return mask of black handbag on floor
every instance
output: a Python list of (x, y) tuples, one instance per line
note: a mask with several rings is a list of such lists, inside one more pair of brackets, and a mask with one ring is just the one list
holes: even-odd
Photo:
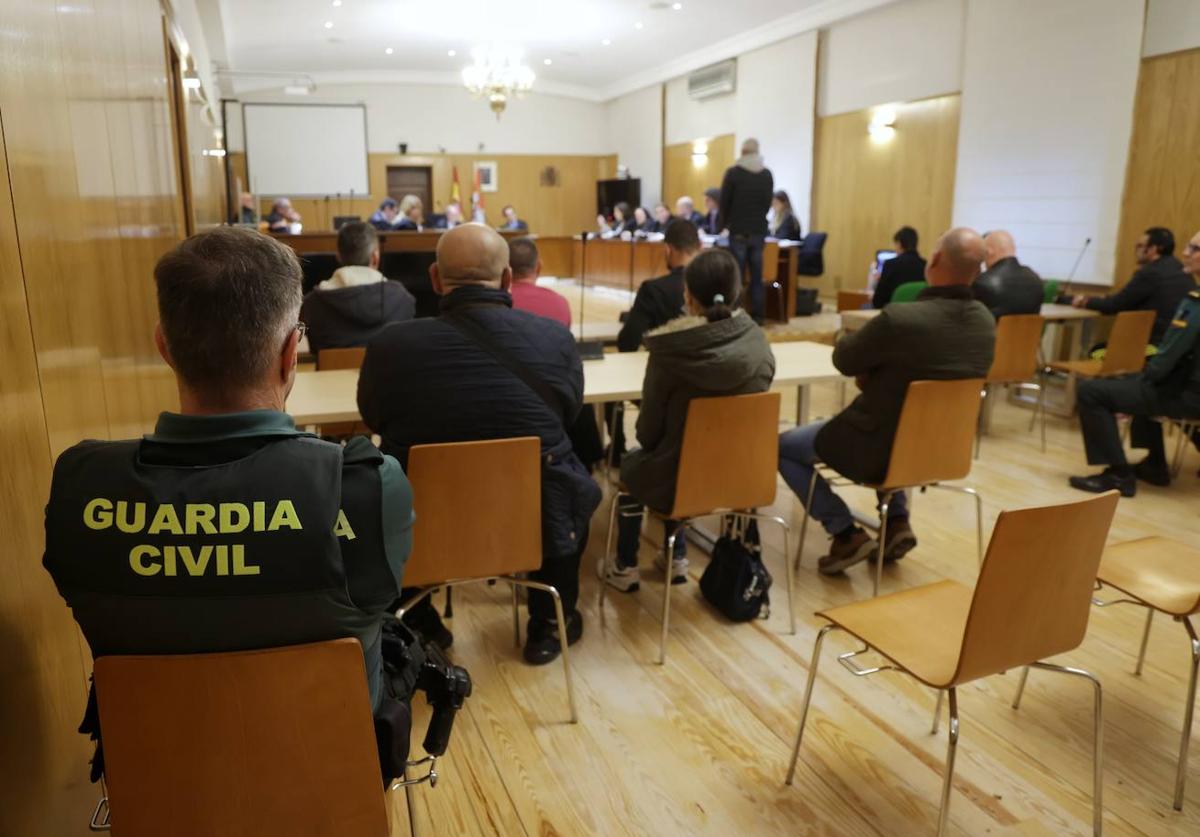
[(769, 590), (773, 579), (761, 560), (761, 547), (758, 542), (757, 529), (753, 520), (747, 528), (740, 525), (732, 518), (714, 545), (710, 561), (700, 579), (700, 589), (705, 598), (731, 621), (739, 622), (768, 617), (770, 612)]

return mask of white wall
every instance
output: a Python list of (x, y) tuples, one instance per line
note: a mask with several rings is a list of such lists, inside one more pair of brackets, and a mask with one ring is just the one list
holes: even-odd
[(1143, 55), (1147, 57), (1200, 47), (1200, 3), (1195, 0), (1148, 0), (1143, 47)]
[[(736, 93), (723, 95), (704, 100), (692, 100), (688, 94), (687, 76), (671, 79), (666, 84), (665, 128), (665, 145), (672, 145), (697, 139), (713, 137), (736, 132)], [(737, 84), (739, 92), (741, 88), (740, 66)]]
[(822, 116), (854, 111), (880, 104), (909, 101), (960, 91), (962, 82), (964, 0), (905, 0), (832, 25), (823, 33), (820, 54), (818, 114)]
[(618, 164), (628, 167), (630, 176), (641, 180), (641, 204), (649, 208), (661, 201), (663, 141), (662, 110), (662, 85), (654, 85), (611, 100), (605, 104), (606, 149), (618, 155)]
[(1143, 4), (1124, 0), (969, 0), (954, 213), (954, 221), (980, 230), (1004, 227), (1015, 235), (1020, 258), (1047, 277), (1066, 277), (1086, 236), (1093, 238), (1092, 246), (1075, 279), (1095, 284), (1111, 284), (1142, 40)]
[[(290, 103), (363, 103), (367, 105), (368, 147), (370, 152), (396, 152), (398, 143), (407, 141), (410, 153), (433, 153), (443, 149), (448, 153), (478, 153), (483, 142), (483, 152), (501, 154), (611, 154), (605, 124), (605, 107), (601, 103), (533, 93), (520, 100), (511, 101), (499, 122), (484, 101), (474, 99), (460, 86), (376, 83), (347, 85), (322, 84), (308, 97), (284, 96), (278, 89), (241, 93), (241, 101), (286, 101)], [(241, 137), (229, 145), (239, 151)]]
[(809, 231), (816, 81), (817, 32), (809, 32), (745, 54), (738, 59), (738, 88), (735, 104), (735, 121), (738, 148), (745, 138), (754, 137), (759, 140), (766, 164), (774, 176), (775, 188), (786, 190), (803, 230)]

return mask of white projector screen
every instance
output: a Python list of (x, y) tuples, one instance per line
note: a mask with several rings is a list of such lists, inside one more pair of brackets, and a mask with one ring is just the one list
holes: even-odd
[(365, 105), (323, 105), (259, 104), (243, 104), (243, 126), (249, 191), (258, 196), (319, 197), (354, 194), (368, 196), (369, 192)]

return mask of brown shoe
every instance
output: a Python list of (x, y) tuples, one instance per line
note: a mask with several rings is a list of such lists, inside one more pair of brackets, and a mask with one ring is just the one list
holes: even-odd
[(829, 554), (820, 558), (818, 564), (819, 573), (829, 575), (840, 574), (846, 569), (867, 559), (877, 547), (875, 541), (862, 529), (855, 527), (845, 533), (835, 536), (831, 542)]
[(907, 517), (896, 517), (888, 519), (884, 553), (884, 562), (888, 563), (900, 560), (917, 545), (917, 540), (911, 528)]

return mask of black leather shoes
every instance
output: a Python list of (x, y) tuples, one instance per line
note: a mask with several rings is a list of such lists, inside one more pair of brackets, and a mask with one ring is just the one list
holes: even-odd
[(1135, 478), (1152, 485), (1163, 487), (1169, 486), (1171, 481), (1169, 468), (1164, 464), (1155, 464), (1146, 459), (1134, 466)]
[(1069, 478), (1069, 484), (1074, 488), (1093, 493), (1101, 493), (1111, 490), (1118, 490), (1123, 497), (1133, 497), (1136, 493), (1136, 478), (1132, 475), (1122, 477), (1107, 469), (1099, 474), (1088, 476), (1073, 476)]
[[(561, 653), (557, 624), (553, 621), (536, 623), (531, 622), (528, 627), (528, 635), (523, 654), (525, 661), (532, 665), (544, 665), (556, 659)], [(583, 621), (581, 612), (575, 610), (566, 617), (566, 629), (568, 645), (573, 645), (581, 638), (583, 631)]]

